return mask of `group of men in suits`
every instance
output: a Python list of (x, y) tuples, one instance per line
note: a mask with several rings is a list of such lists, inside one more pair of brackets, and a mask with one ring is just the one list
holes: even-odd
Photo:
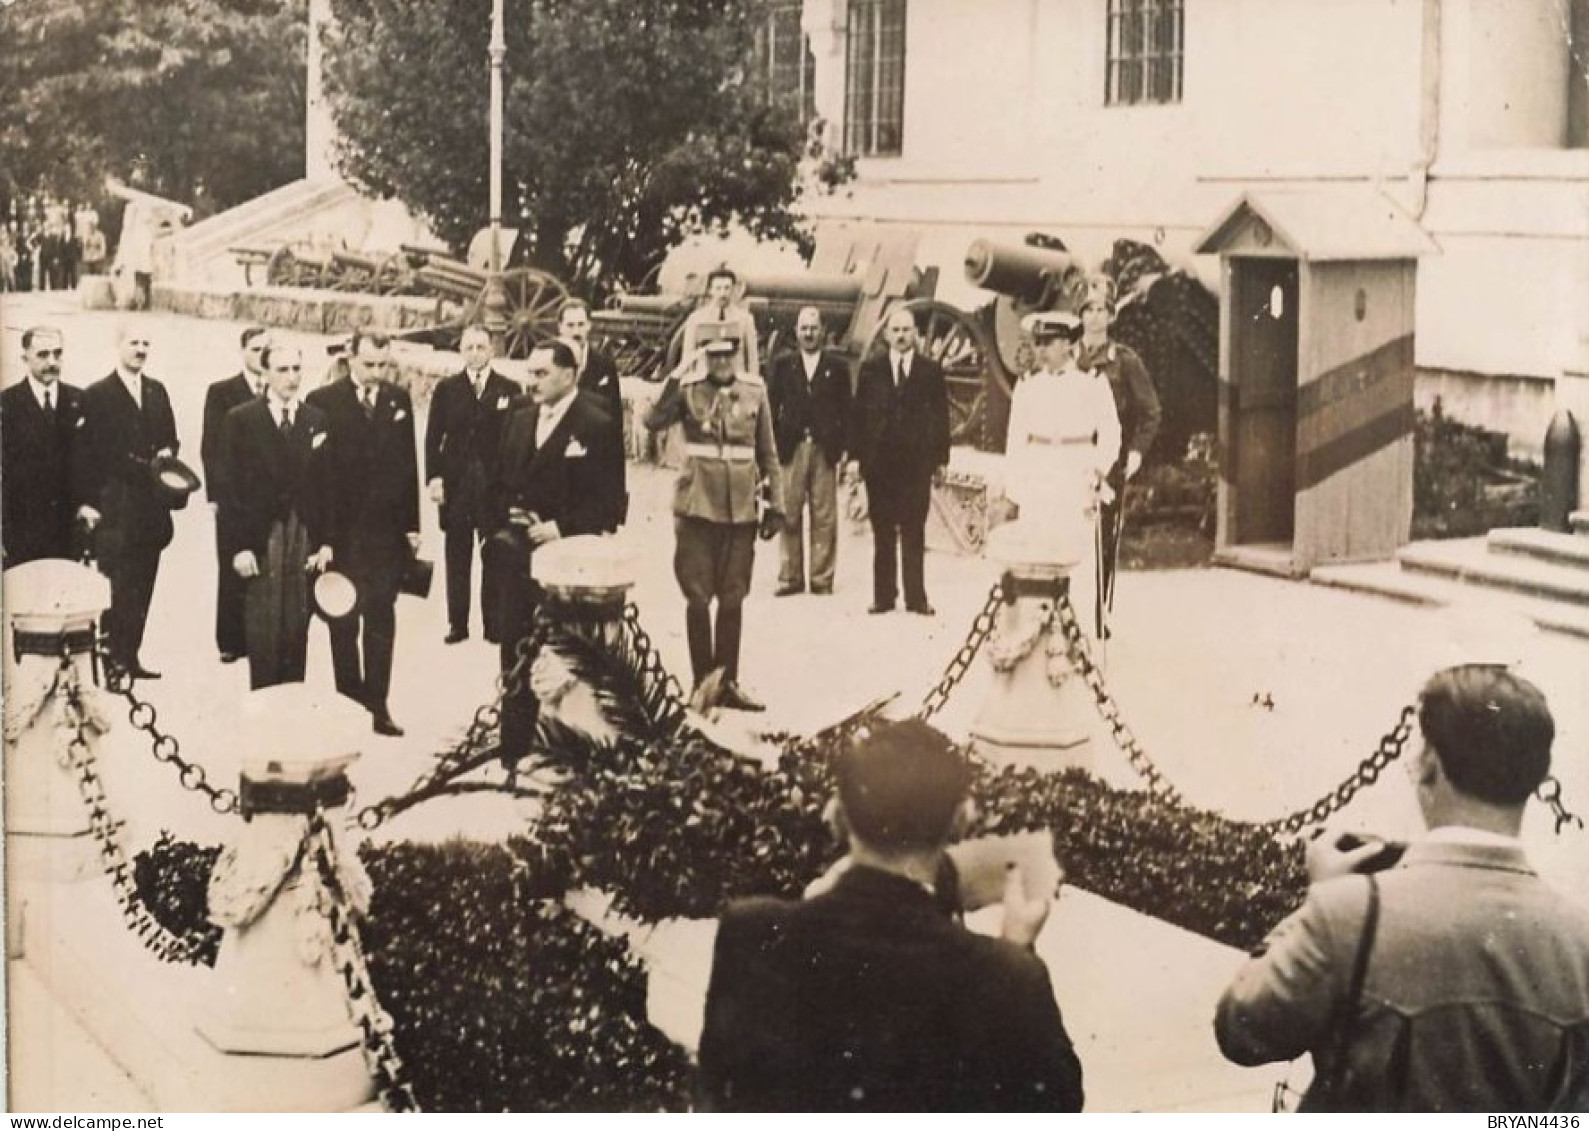
[(161, 460), (177, 456), (179, 444), (171, 402), (163, 384), (144, 373), (151, 345), (147, 332), (125, 323), (117, 334), (117, 364), (111, 373), (80, 391), (60, 381), (65, 336), (56, 328), (38, 325), (23, 332), (22, 341), (27, 377), (0, 396), (4, 435), (3, 532), (5, 567), (43, 558), (74, 559), (91, 554), (111, 586), (111, 604), (104, 617), (109, 663), (138, 679), (156, 679), (161, 674), (145, 665), (140, 655), (161, 556), (174, 535), (171, 508), (185, 502), (185, 495), (164, 490), (157, 476)]

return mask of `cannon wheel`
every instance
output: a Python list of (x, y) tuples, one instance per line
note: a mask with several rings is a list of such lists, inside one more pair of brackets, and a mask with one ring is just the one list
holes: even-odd
[[(903, 307), (912, 312), (921, 328), (919, 349), (943, 367), (949, 404), (951, 443), (983, 445), (990, 396), (1009, 397), (1010, 382), (990, 338), (974, 316), (946, 303), (931, 299), (917, 299), (906, 302)], [(866, 349), (867, 356), (888, 350), (884, 334), (886, 315), (873, 330)]]
[[(535, 346), (556, 336), (558, 311), (569, 296), (565, 287), (554, 275), (536, 268), (514, 268), (503, 273), (502, 281), (506, 302), (506, 324), (501, 349), (504, 356), (521, 359), (527, 356)], [(484, 318), (488, 284), (476, 298), (465, 321), (478, 321)]]

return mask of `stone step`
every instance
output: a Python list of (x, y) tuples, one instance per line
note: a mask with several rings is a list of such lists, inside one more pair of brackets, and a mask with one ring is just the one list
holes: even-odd
[(1589, 570), (1510, 553), (1491, 553), (1487, 539), (1476, 538), (1413, 544), (1400, 551), (1396, 558), (1407, 571), (1430, 574), (1471, 585), (1485, 586), (1575, 606), (1589, 606)]
[(1503, 528), (1490, 531), (1487, 541), (1489, 549), (1494, 552), (1531, 558), (1550, 563), (1589, 570), (1589, 538), (1579, 534), (1563, 533), (1536, 528)]
[(1589, 608), (1525, 596), (1518, 592), (1467, 583), (1436, 574), (1404, 569), (1394, 562), (1315, 567), (1308, 579), (1315, 584), (1361, 594), (1382, 597), (1418, 607), (1463, 609), (1524, 618), (1542, 630), (1589, 640)]

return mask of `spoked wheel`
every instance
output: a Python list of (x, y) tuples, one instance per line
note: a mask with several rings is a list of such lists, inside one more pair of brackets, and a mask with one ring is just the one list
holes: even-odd
[[(949, 404), (951, 444), (986, 445), (985, 428), (993, 397), (1008, 399), (1011, 384), (992, 342), (975, 317), (947, 303), (929, 299), (916, 299), (903, 304), (915, 317), (920, 330), (920, 350), (943, 367)], [(873, 331), (867, 353), (888, 349), (884, 334), (886, 316)]]
[[(526, 357), (537, 345), (556, 337), (558, 312), (569, 297), (567, 290), (555, 276), (535, 268), (516, 268), (504, 272), (502, 277), (506, 323), (501, 349), (504, 356), (519, 359)], [(476, 299), (470, 311), (469, 321), (485, 321), (485, 301), (490, 288), (488, 283)]]

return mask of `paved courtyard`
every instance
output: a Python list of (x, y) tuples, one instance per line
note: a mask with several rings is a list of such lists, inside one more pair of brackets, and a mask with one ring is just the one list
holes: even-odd
[[(1430, 609), (1222, 569), (1122, 575), (1107, 680), (1135, 734), (1190, 803), (1256, 821), (1287, 813), (1331, 789), (1371, 750), (1432, 669), (1464, 659), (1522, 658), (1524, 673), (1546, 690), (1558, 719), (1556, 770), (1570, 808), (1589, 815), (1589, 643), (1458, 609)], [(1199, 1074), (1213, 1060), (1210, 997), (1240, 956), (1089, 896), (1067, 895), (1050, 921), (1042, 944), (1089, 1073), (1089, 1094), (1104, 1111), (1130, 1106), (1131, 1084), (1160, 1073), (1153, 1106), (1255, 1107), (1278, 1071), (1210, 1084)], [(842, 531), (836, 594), (775, 599), (776, 544), (759, 546), (754, 594), (747, 607), (743, 683), (770, 705), (757, 727), (808, 732), (885, 693), (917, 701), (958, 647), (996, 571), (981, 559), (930, 553), (926, 573), (938, 617), (868, 616), (870, 546), (865, 530)], [(139, 688), (160, 710), (160, 723), (214, 779), (235, 784), (237, 728), (246, 725), (247, 665), (220, 666), (213, 643), (214, 557), (211, 513), (198, 497), (177, 518), (176, 540), (163, 559), (144, 656), (166, 678)], [(490, 694), (496, 652), (479, 638), (448, 648), (440, 566), (430, 600), (401, 599), (391, 704), (406, 738), (369, 738), (353, 776), (362, 803), (403, 790)], [(119, 1092), (118, 1074), (14, 963), (9, 987), (12, 1108), (131, 1109), (137, 1094)], [(106, 754), (107, 787), (132, 845), (145, 845), (165, 828), (202, 843), (223, 840), (229, 825), (150, 759), (146, 744), (119, 720)], [(629, 540), (641, 566), (634, 599), (670, 670), (686, 674), (682, 605), (672, 579), (668, 472), (631, 465)], [(139, 314), (154, 343), (148, 370), (170, 388), (185, 455), (196, 468), (204, 387), (238, 368), (237, 325)], [(20, 379), (20, 330), (38, 321), (54, 322), (66, 330), (65, 378), (81, 386), (111, 370), (116, 315), (80, 312), (70, 296), (7, 296), (0, 308), (0, 381)], [(511, 802), (473, 799), (428, 805), (392, 821), (381, 833), (392, 837), (490, 836), (522, 826), (526, 814)], [(1589, 869), (1589, 833), (1555, 834), (1537, 806), (1524, 835), (1545, 874), (1579, 892)], [(1343, 823), (1395, 835), (1414, 834), (1418, 822), (1405, 777), (1394, 771), (1352, 803)], [(978, 662), (939, 721), (947, 731), (964, 734), (987, 682)], [(1132, 774), (1099, 725), (1094, 756), (1100, 776), (1130, 786)], [(331, 686), (327, 637), (312, 633), (308, 680)], [(425, 554), (442, 557), (434, 507), (425, 506)], [(286, 334), (303, 342), (310, 374), (320, 369), (322, 339)], [(61, 1057), (94, 1065), (74, 1083), (61, 1082)], [(1120, 1048), (1125, 1030), (1158, 1034), (1155, 1042)]]

